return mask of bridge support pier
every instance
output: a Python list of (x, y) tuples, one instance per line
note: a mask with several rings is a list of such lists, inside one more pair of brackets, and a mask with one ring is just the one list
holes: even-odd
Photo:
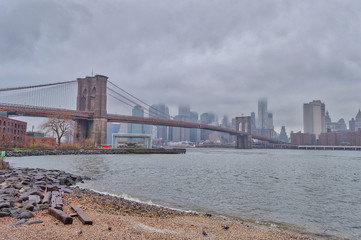
[[(252, 144), (251, 125), (251, 118), (250, 116), (247, 116), (243, 117), (236, 117), (236, 129), (246, 133), (242, 135), (237, 135), (237, 139), (236, 146), (237, 149), (252, 149)], [(241, 125), (241, 129), (239, 129), (240, 127), (240, 123)], [(247, 132), (246, 130), (247, 128)]]
[(238, 135), (237, 138), (236, 148), (239, 149), (252, 149), (252, 139), (251, 135)]
[(80, 143), (87, 142), (84, 144), (99, 145), (105, 145), (107, 140), (107, 119), (106, 100), (107, 76), (97, 75), (93, 77), (77, 78), (78, 85), (77, 110), (82, 111), (94, 111), (94, 117), (92, 120), (82, 119), (76, 119), (76, 125), (74, 131), (74, 137), (76, 142)]

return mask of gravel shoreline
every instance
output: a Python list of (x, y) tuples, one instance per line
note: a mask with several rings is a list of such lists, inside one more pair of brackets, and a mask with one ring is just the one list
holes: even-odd
[[(5, 203), (4, 199), (13, 205), (11, 212), (17, 209), (24, 209), (28, 201), (20, 198), (22, 191), (18, 195), (14, 185), (18, 184), (19, 191), (25, 187), (39, 191), (37, 187), (51, 180), (54, 185), (59, 184), (59, 189), (63, 189), (64, 212), (71, 214), (70, 206), (75, 205), (81, 208), (93, 221), (93, 225), (85, 225), (75, 216), (72, 225), (66, 225), (48, 214), (46, 204), (30, 202), (35, 207), (31, 210), (32, 216), (26, 223), (16, 226), (10, 226), (19, 216), (12, 217), (8, 216), (0, 217), (0, 239), (316, 239), (311, 236), (282, 230), (275, 227), (267, 227), (251, 223), (191, 212), (181, 211), (131, 201), (118, 197), (99, 193), (86, 189), (81, 189), (77, 187), (69, 189), (68, 185), (72, 184), (77, 181), (82, 181), (83, 178), (58, 171), (35, 169), (0, 170), (0, 202)], [(26, 225), (35, 220), (39, 220), (36, 224)], [(24, 183), (23, 178), (28, 180), (27, 184), (19, 186)], [(32, 192), (28, 195), (42, 195)], [(14, 199), (10, 199), (12, 193)]]

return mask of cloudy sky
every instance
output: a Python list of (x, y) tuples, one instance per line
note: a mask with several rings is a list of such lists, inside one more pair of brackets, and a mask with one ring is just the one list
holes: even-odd
[(324, 101), (333, 121), (343, 117), (347, 123), (361, 107), (361, 1), (312, 0), (308, 1), (248, 0), (92, 0), (69, 1), (65, 0), (0, 0), (0, 74), (1, 88), (72, 80), (95, 73), (108, 76), (110, 80), (148, 103), (168, 103), (172, 115), (176, 115), (178, 104), (189, 104), (192, 110), (199, 112), (214, 112), (221, 118), (225, 113), (231, 118), (242, 114), (248, 115), (253, 111), (257, 113), (257, 100), (262, 97), (268, 98), (268, 109), (273, 112), (275, 128), (285, 125), (287, 130), (302, 131), (302, 104), (317, 99)]

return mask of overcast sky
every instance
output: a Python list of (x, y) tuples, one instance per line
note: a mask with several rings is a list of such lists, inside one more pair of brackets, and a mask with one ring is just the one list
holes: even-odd
[(221, 118), (225, 113), (231, 118), (242, 114), (248, 115), (253, 111), (257, 113), (257, 99), (268, 98), (268, 109), (273, 112), (274, 124), (278, 130), (284, 124), (288, 132), (302, 130), (302, 109), (303, 103), (319, 99), (325, 103), (333, 122), (343, 117), (347, 123), (361, 107), (361, 1), (343, 0), (278, 1), (274, 0), (130, 0), (73, 1), (27, 0), (0, 0), (0, 74), (1, 88), (72, 80), (95, 73), (108, 76), (110, 80), (150, 104), (163, 102), (169, 105), (172, 115), (176, 115), (178, 104), (189, 104), (192, 110), (199, 112), (214, 112)]

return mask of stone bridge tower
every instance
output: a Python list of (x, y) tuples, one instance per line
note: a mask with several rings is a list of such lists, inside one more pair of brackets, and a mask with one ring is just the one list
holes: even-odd
[(106, 110), (107, 102), (107, 96), (106, 92), (107, 86), (107, 81), (108, 77), (100, 75), (97, 75), (93, 77), (79, 78), (77, 79), (78, 83), (77, 108), (78, 111), (90, 111), (94, 112), (94, 117), (92, 120), (80, 119), (76, 120), (76, 123), (74, 133), (74, 137), (76, 142), (81, 143), (85, 140), (92, 144), (99, 145), (105, 145), (107, 138), (107, 108)]
[(236, 146), (237, 149), (251, 149), (252, 147), (251, 125), (251, 118), (250, 116), (246, 116), (244, 117), (236, 117), (236, 129), (239, 130), (240, 128), (240, 123), (241, 125), (241, 131), (247, 133), (244, 135), (237, 135), (237, 139)]

